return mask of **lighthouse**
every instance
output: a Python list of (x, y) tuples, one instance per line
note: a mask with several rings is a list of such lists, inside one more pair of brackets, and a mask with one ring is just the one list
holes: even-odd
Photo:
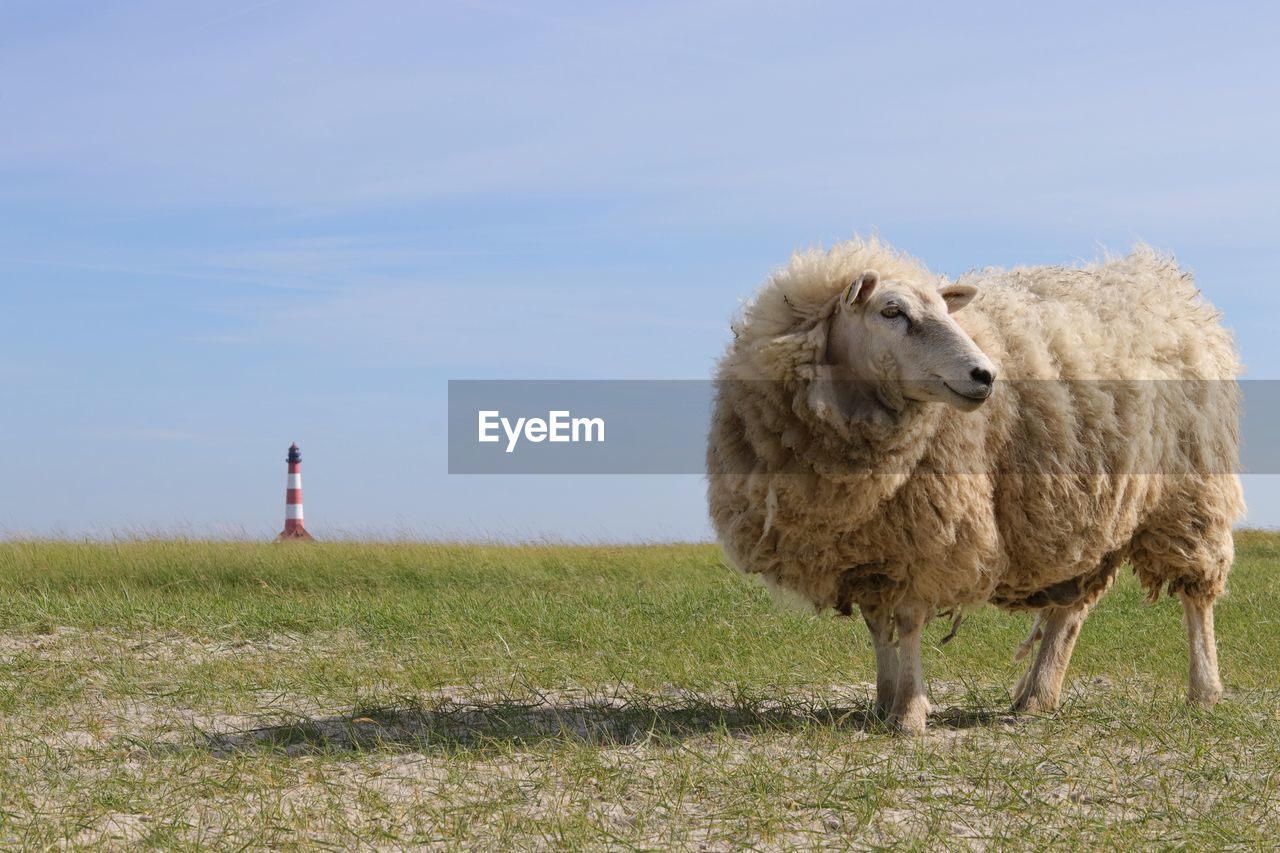
[(300, 468), (301, 456), (298, 446), (294, 442), (289, 448), (286, 460), (288, 467), (286, 498), (286, 508), (284, 528), (276, 541), (313, 541), (313, 537), (304, 528), (304, 518)]

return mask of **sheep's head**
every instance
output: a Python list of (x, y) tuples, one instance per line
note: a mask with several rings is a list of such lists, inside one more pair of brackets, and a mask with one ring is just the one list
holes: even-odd
[(867, 270), (847, 286), (836, 301), (827, 338), (827, 361), (846, 379), (874, 384), (883, 400), (898, 409), (906, 400), (945, 402), (964, 411), (974, 411), (991, 396), (996, 371), (991, 361), (951, 316), (971, 301), (977, 292), (971, 284), (944, 283), (940, 286), (911, 281), (882, 280), (874, 270)]

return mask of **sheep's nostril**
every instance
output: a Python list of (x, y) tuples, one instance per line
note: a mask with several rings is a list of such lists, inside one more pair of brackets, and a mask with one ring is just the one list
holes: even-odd
[(970, 375), (973, 380), (987, 386), (991, 386), (994, 381), (994, 375), (988, 370), (981, 368), (975, 368), (971, 371)]

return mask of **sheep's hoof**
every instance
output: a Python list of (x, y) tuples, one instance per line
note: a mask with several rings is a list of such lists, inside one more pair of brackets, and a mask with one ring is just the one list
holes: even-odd
[(1045, 714), (1057, 711), (1060, 705), (1060, 692), (1049, 687), (1033, 676), (1033, 670), (1027, 670), (1014, 687), (1012, 710), (1016, 714)]
[(1193, 689), (1189, 690), (1187, 698), (1188, 703), (1203, 708), (1212, 708), (1221, 698), (1223, 690), (1221, 686), (1216, 686), (1207, 688)]
[(910, 706), (904, 711), (890, 713), (887, 719), (888, 723), (901, 734), (913, 736), (922, 736), (926, 733), (928, 708), (926, 702)]
[(1060, 705), (1058, 697), (1045, 697), (1033, 694), (1024, 694), (1015, 698), (1012, 708), (1013, 713), (1038, 714), (1045, 714), (1057, 711)]
[(892, 720), (891, 723), (898, 732), (904, 735), (918, 737), (926, 735), (926, 718), (922, 715), (907, 715)]

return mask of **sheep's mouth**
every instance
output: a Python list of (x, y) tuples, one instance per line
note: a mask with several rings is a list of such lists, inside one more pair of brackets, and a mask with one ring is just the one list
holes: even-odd
[(955, 395), (968, 400), (978, 402), (986, 400), (991, 395), (991, 389), (988, 387), (978, 393), (965, 393), (956, 388), (949, 383), (944, 381), (943, 385)]
[(965, 393), (955, 388), (944, 380), (943, 385), (953, 396), (955, 405), (965, 411), (973, 411), (983, 404), (991, 396), (991, 388), (985, 388), (979, 393), (975, 394)]

